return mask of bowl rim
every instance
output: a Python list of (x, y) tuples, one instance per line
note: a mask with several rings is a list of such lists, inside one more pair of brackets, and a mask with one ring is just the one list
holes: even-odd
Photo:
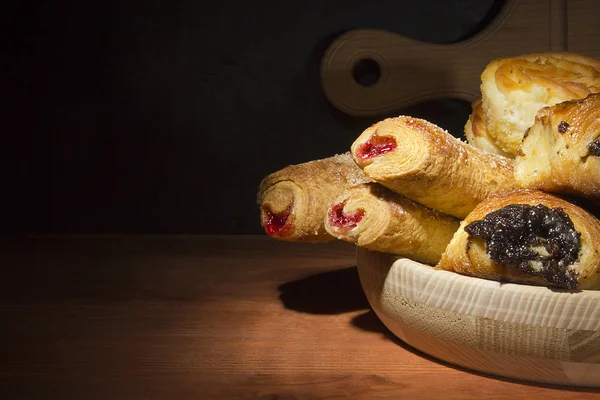
[[(357, 252), (357, 262), (363, 288), (369, 290), (365, 285), (371, 285), (371, 290), (382, 291), (377, 295), (386, 301), (400, 301), (404, 299), (461, 314), (491, 319), (503, 322), (556, 328), (600, 331), (600, 290), (566, 290), (525, 284), (504, 282), (463, 275), (450, 271), (439, 269), (410, 259), (360, 248)], [(374, 273), (386, 273), (386, 277), (368, 278), (364, 275)], [(382, 288), (373, 288), (373, 281), (382, 280)], [(380, 271), (366, 271), (372, 268), (376, 262)]]

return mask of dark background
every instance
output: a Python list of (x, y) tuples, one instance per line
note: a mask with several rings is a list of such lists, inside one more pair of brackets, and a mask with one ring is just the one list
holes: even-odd
[[(426, 42), (451, 43), (475, 33), (503, 3), (491, 0), (435, 1), (369, 1), (291, 2), (269, 1), (234, 3), (225, 1), (160, 0), (126, 1), (16, 1), (2, 12), (3, 143), (0, 147), (2, 232), (251, 233), (261, 232), (254, 195), (262, 176), (288, 165), (345, 152), (359, 133), (376, 119), (348, 117), (329, 106), (321, 92), (318, 75), (320, 60), (329, 43), (341, 33), (352, 28), (381, 28)], [(426, 103), (397, 112), (426, 118), (460, 136), (469, 112), (468, 104), (447, 100)]]

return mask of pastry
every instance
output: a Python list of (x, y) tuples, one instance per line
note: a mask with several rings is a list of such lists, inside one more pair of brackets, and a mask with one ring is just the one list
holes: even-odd
[(438, 262), (445, 248), (458, 228), (460, 222), (452, 217), (430, 209), (389, 190), (376, 183), (367, 183), (350, 188), (331, 202), (324, 226), (328, 233), (337, 238), (371, 250), (393, 254), (429, 264), (434, 265)]
[(324, 221), (329, 202), (347, 188), (354, 185), (370, 181), (355, 163), (349, 153), (289, 166), (271, 174), (264, 178), (260, 184), (257, 198), (260, 209), (260, 214), (261, 223), (267, 234), (280, 240), (293, 241), (324, 242), (334, 239), (325, 231)]
[(439, 127), (425, 120), (403, 116), (384, 120), (373, 125), (364, 131), (352, 145), (351, 149), (354, 159), (369, 177), (392, 190), (425, 206), (462, 219), (482, 200), (493, 193), (509, 190), (517, 187), (513, 177), (513, 160), (478, 149), (457, 139)]
[(573, 53), (539, 53), (495, 60), (489, 63), (481, 75), (482, 104), (488, 133), (498, 147), (507, 153), (516, 155), (526, 130), (533, 124), (535, 116), (538, 110), (564, 101), (583, 98), (592, 93), (600, 91), (600, 60)]
[(600, 221), (583, 209), (556, 196), (535, 190), (521, 190), (494, 195), (480, 203), (461, 224), (444, 253), (438, 267), (444, 269), (472, 276), (503, 281), (543, 285), (566, 289), (600, 289), (600, 253)]
[(552, 192), (570, 193), (596, 199), (600, 198), (600, 94), (592, 94), (584, 99), (565, 102), (541, 109), (537, 115), (534, 123), (525, 136), (515, 161), (515, 179), (523, 188), (532, 188)]
[(487, 131), (482, 105), (482, 100), (479, 98), (472, 102), (472, 112), (464, 127), (465, 136), (469, 144), (473, 145), (473, 146), (488, 152), (512, 158), (512, 155), (505, 152), (500, 149), (489, 135)]

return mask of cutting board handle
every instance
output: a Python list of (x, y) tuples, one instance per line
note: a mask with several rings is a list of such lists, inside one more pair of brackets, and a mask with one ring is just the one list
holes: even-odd
[(527, 53), (566, 50), (566, 0), (508, 0), (490, 24), (476, 35), (462, 42), (443, 45), (419, 42), (388, 31), (372, 29), (358, 29), (346, 32), (337, 38), (326, 51), (321, 64), (321, 83), (324, 94), (333, 106), (350, 115), (370, 117), (388, 114), (407, 106), (427, 100), (441, 98), (455, 98), (471, 101), (479, 96), (480, 75), (489, 61), (496, 58)]

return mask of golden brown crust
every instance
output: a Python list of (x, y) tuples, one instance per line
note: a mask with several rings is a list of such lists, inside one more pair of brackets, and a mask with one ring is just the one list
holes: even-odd
[(600, 248), (600, 221), (583, 209), (560, 198), (544, 192), (535, 190), (520, 190), (494, 195), (480, 203), (462, 223), (446, 249), (437, 267), (471, 276), (504, 281), (545, 285), (549, 284), (539, 276), (527, 274), (515, 268), (506, 267), (492, 261), (486, 250), (486, 245), (484, 240), (477, 238), (471, 241), (468, 234), (464, 228), (472, 222), (481, 220), (491, 212), (512, 204), (544, 205), (550, 208), (560, 208), (565, 211), (573, 223), (575, 230), (581, 233), (579, 259), (571, 267), (577, 274), (579, 289), (600, 289), (600, 255), (597, 249)]
[(487, 65), (481, 76), (482, 103), (488, 132), (493, 141), (504, 151), (511, 154), (517, 154), (524, 133), (533, 123), (537, 111), (543, 107), (553, 105), (563, 101), (583, 98), (591, 93), (600, 91), (600, 60), (578, 54), (558, 52), (554, 53), (535, 53), (495, 60)]
[[(376, 183), (369, 183), (352, 187), (333, 200), (329, 208), (329, 215), (326, 219), (325, 226), (328, 233), (337, 238), (373, 250), (397, 255), (433, 265), (437, 263), (459, 225), (459, 221), (455, 218), (430, 209), (391, 191)], [(359, 220), (351, 224), (340, 223), (340, 218), (359, 215)]]
[(513, 156), (500, 149), (488, 133), (487, 130), (481, 97), (472, 102), (471, 106), (472, 108), (472, 112), (464, 127), (465, 136), (469, 144), (475, 147), (488, 152), (512, 158)]
[[(261, 223), (269, 235), (281, 240), (290, 241), (325, 242), (333, 239), (324, 229), (324, 220), (329, 202), (335, 197), (351, 186), (370, 181), (356, 164), (348, 152), (340, 155), (286, 167), (265, 177), (260, 184), (257, 197), (261, 215)], [(282, 229), (269, 229), (269, 214), (277, 215), (282, 225)]]
[[(457, 139), (439, 127), (425, 120), (402, 116), (381, 121), (366, 129), (353, 144), (351, 149), (354, 159), (369, 177), (392, 190), (428, 207), (462, 219), (483, 199), (491, 194), (517, 188), (513, 175), (513, 161), (509, 159), (478, 149)], [(385, 138), (391, 137), (397, 144), (396, 148), (384, 154), (369, 158), (362, 158), (359, 150), (374, 137)]]
[(515, 160), (515, 178), (520, 185), (525, 188), (540, 189), (551, 192), (577, 194), (596, 199), (600, 198), (600, 157), (590, 153), (590, 145), (600, 137), (600, 94), (592, 94), (584, 99), (560, 103), (554, 106), (541, 109), (536, 116), (535, 122), (524, 139), (518, 155)]

